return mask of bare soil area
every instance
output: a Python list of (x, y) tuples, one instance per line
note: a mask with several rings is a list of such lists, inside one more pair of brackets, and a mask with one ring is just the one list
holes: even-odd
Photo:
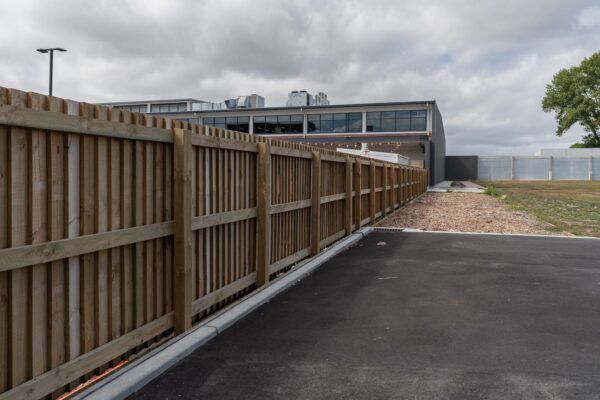
[(527, 213), (509, 209), (501, 200), (485, 194), (471, 193), (426, 193), (380, 222), (377, 226), (386, 227), (408, 228), (433, 231), (445, 231), (468, 232), (526, 234), (557, 234), (570, 235), (564, 232), (557, 232), (553, 225), (539, 220)]

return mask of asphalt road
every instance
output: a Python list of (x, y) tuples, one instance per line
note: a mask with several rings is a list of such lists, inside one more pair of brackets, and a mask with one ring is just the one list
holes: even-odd
[(457, 234), (374, 232), (356, 246), (335, 257), (316, 272), (223, 333), (134, 395), (135, 399), (487, 399), (600, 399), (600, 240)]

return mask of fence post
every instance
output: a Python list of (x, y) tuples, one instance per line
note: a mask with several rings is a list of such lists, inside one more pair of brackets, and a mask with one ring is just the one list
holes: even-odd
[(345, 206), (345, 223), (346, 235), (350, 235), (352, 232), (352, 167), (353, 165), (351, 157), (346, 157), (345, 176), (345, 187), (346, 191)]
[(355, 195), (354, 199), (355, 205), (355, 213), (356, 229), (361, 229), (362, 209), (361, 181), (362, 179), (362, 161), (359, 159), (355, 159), (354, 182), (354, 189)]
[(553, 158), (551, 155), (548, 159), (548, 179), (551, 180), (553, 179), (553, 173), (552, 162)]
[(321, 184), (321, 162), (320, 153), (317, 151), (312, 151), (312, 169), (311, 180), (312, 186), (311, 195), (312, 199), (311, 210), (311, 255), (315, 255), (319, 253), (320, 249), (320, 216)]
[(388, 196), (389, 195), (388, 188), (388, 167), (384, 162), (383, 166), (382, 177), (382, 198), (383, 196), (382, 203), (383, 205), (382, 216), (385, 216), (387, 214)]
[(369, 203), (370, 209), (370, 223), (373, 225), (375, 221), (376, 207), (376, 167), (375, 162), (371, 159), (370, 166), (370, 205)]
[(271, 219), (270, 215), (271, 193), (271, 186), (270, 182), (271, 174), (270, 145), (264, 142), (258, 143), (258, 150), (257, 159), (258, 163), (257, 174), (257, 211), (256, 242), (257, 246), (256, 251), (257, 286), (262, 286), (269, 282), (269, 270), (271, 247), (271, 230), (270, 225)]
[(192, 317), (191, 313), (192, 297), (191, 265), (192, 233), (191, 225), (192, 219), (191, 211), (192, 206), (191, 179), (192, 175), (191, 156), (191, 137), (189, 132), (176, 128), (174, 132), (174, 251), (175, 258), (174, 263), (175, 272), (174, 277), (174, 314), (175, 334), (180, 334), (191, 328)]

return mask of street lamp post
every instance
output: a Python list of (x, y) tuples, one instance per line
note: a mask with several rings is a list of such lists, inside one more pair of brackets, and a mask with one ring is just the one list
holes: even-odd
[(38, 52), (43, 53), (50, 53), (50, 59), (49, 80), (49, 93), (50, 97), (52, 95), (53, 77), (53, 55), (54, 51), (58, 51), (65, 52), (68, 50), (61, 48), (48, 48), (46, 49), (37, 49)]

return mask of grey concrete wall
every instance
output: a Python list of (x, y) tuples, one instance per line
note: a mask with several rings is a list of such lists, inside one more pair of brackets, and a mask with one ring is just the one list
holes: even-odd
[(536, 156), (514, 156), (488, 157), (480, 156), (478, 159), (478, 167), (477, 176), (479, 180), (600, 180), (600, 157), (558, 157)]
[(478, 156), (446, 156), (445, 161), (445, 180), (453, 181), (470, 180), (476, 180), (478, 176)]

